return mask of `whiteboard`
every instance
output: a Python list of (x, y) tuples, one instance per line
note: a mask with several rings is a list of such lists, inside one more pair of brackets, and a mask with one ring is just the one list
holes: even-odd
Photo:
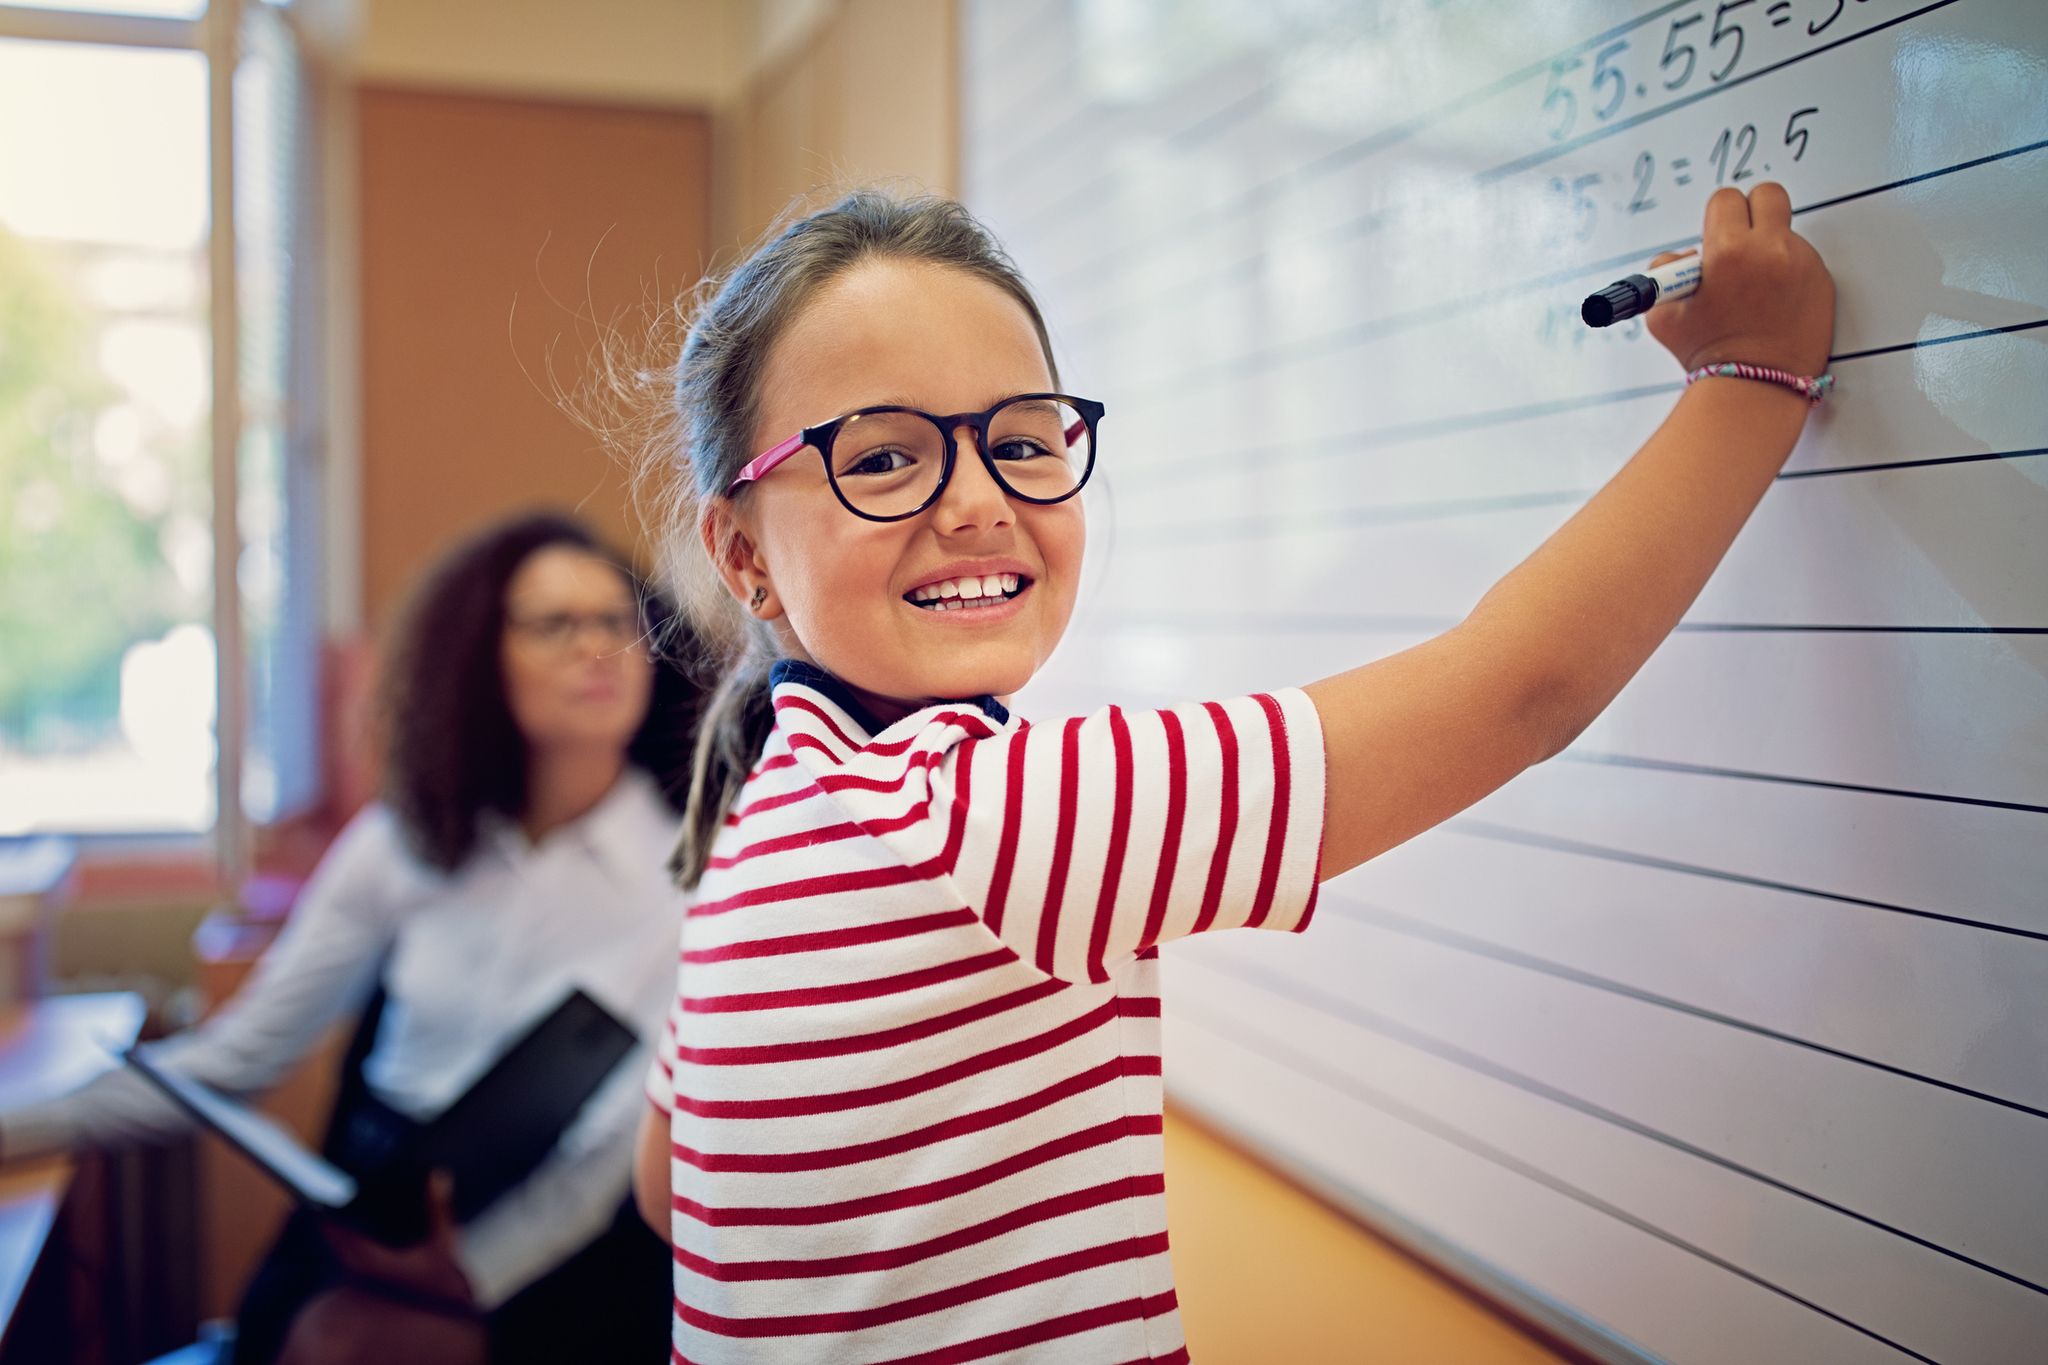
[(1167, 1080), (1176, 1101), (1607, 1358), (1699, 1362), (2048, 1362), (2048, 4), (2038, 0), (1683, 0), (1679, 2), (971, 0), (962, 26), (964, 192), (1041, 291), (1067, 386), (1107, 403), (1086, 586), (1069, 639), (1020, 704), (1027, 716), (1301, 684), (1409, 645), (1450, 625), (1622, 463), (1670, 408), (1678, 375), (1639, 323), (1589, 332), (1577, 301), (1662, 250), (1690, 244), (1715, 186), (1778, 178), (1838, 280), (1837, 389), (1685, 623), (1578, 743), (1453, 822), (1331, 883), (1307, 936), (1229, 934), (1167, 950)]

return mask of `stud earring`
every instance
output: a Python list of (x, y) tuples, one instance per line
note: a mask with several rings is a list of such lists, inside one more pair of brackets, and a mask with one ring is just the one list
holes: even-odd
[(753, 592), (750, 604), (752, 610), (759, 612), (766, 599), (768, 590), (763, 586), (757, 585)]

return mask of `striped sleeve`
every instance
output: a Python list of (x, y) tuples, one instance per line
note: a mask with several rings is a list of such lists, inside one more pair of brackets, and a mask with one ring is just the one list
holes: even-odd
[(1313, 705), (1303, 692), (1293, 690), (1151, 712), (1107, 708), (1088, 716), (1032, 725), (955, 744), (933, 768), (933, 814), (945, 818), (947, 868), (964, 900), (1011, 949), (1057, 979), (1101, 982), (1142, 951), (1189, 934), (1239, 926), (1299, 931), (1313, 914), (1323, 829), (1325, 772), (1322, 730)]

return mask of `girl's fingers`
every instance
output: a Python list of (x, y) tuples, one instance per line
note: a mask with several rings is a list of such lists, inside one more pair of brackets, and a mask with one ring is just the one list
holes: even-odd
[(1655, 268), (1673, 261), (1696, 255), (1697, 249), (1688, 249), (1681, 252), (1662, 252), (1653, 257), (1649, 263), (1650, 268)]
[(1779, 231), (1790, 231), (1792, 208), (1788, 193), (1782, 185), (1776, 182), (1764, 182), (1749, 193), (1749, 209), (1754, 227)]
[(1706, 246), (1710, 251), (1718, 239), (1734, 237), (1745, 233), (1751, 228), (1751, 213), (1749, 201), (1742, 191), (1731, 187), (1722, 187), (1710, 197), (1705, 212), (1703, 238)]

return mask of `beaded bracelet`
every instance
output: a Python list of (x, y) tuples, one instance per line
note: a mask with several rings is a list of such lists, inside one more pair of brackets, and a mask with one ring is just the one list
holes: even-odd
[(1735, 377), (1775, 383), (1798, 392), (1814, 405), (1820, 403), (1834, 384), (1833, 374), (1823, 374), (1817, 377), (1796, 376), (1782, 370), (1736, 362), (1727, 362), (1698, 368), (1687, 373), (1685, 379), (1687, 387), (1705, 377)]

